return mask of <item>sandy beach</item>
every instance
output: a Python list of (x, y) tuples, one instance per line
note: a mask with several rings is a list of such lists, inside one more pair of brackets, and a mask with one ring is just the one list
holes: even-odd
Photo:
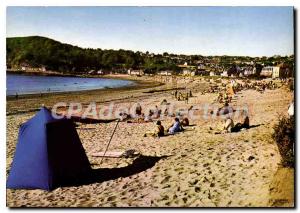
[[(214, 134), (214, 130), (218, 129), (221, 125), (221, 119), (203, 119), (190, 120), (192, 126), (186, 127), (186, 131), (173, 135), (159, 138), (149, 137), (142, 137), (145, 132), (153, 129), (155, 122), (143, 123), (144, 124), (120, 122), (109, 147), (109, 151), (122, 151), (130, 149), (136, 149), (141, 155), (135, 158), (105, 158), (100, 166), (101, 157), (92, 157), (92, 153), (104, 151), (110, 137), (117, 122), (94, 124), (81, 124), (77, 129), (80, 138), (95, 174), (92, 180), (83, 181), (83, 185), (77, 186), (62, 187), (49, 192), (41, 190), (13, 190), (7, 189), (7, 206), (12, 207), (181, 207), (255, 207), (294, 206), (293, 187), (286, 193), (279, 194), (278, 184), (274, 185), (274, 181), (281, 182), (280, 178), (293, 181), (293, 170), (289, 169), (282, 174), (278, 174), (281, 159), (276, 143), (272, 140), (273, 127), (277, 120), (279, 115), (286, 115), (288, 106), (294, 95), (285, 86), (274, 90), (267, 90), (263, 93), (253, 90), (244, 90), (237, 93), (231, 105), (235, 108), (248, 104), (250, 111), (250, 122), (251, 128), (237, 133)], [(186, 86), (194, 92), (187, 105), (184, 101), (176, 101), (169, 91), (146, 93), (153, 84), (145, 78), (143, 87), (130, 90), (126, 89), (107, 91), (95, 91), (67, 94), (51, 95), (44, 97), (31, 97), (16, 99), (7, 99), (7, 176), (11, 165), (17, 140), (19, 126), (35, 114), (34, 109), (38, 108), (43, 104), (50, 106), (59, 101), (88, 103), (93, 101), (102, 106), (107, 105), (113, 102), (117, 105), (128, 106), (138, 101), (142, 106), (153, 105), (159, 106), (163, 99), (172, 104), (184, 108), (213, 102), (218, 94), (212, 93), (201, 93), (210, 83), (206, 81), (183, 79), (179, 81), (177, 87)], [(162, 120), (162, 125), (166, 127), (172, 123), (174, 118), (165, 116)], [(167, 85), (156, 86), (155, 90), (171, 88), (170, 83), (161, 81)]]

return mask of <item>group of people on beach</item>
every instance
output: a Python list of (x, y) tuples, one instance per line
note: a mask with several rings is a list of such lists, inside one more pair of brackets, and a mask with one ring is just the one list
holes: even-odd
[(222, 128), (220, 132), (216, 132), (215, 134), (228, 133), (234, 132), (238, 132), (244, 129), (246, 129), (250, 128), (250, 121), (249, 116), (244, 110), (243, 112), (241, 122), (239, 122), (235, 124), (234, 123), (233, 118), (228, 115), (225, 117)]
[(187, 126), (189, 125), (189, 121), (188, 118), (184, 118), (181, 122), (180, 119), (177, 117), (175, 117), (174, 122), (170, 127), (165, 130), (165, 129), (160, 120), (159, 119), (156, 123), (156, 126), (154, 130), (150, 132), (146, 132), (144, 135), (144, 137), (151, 136), (160, 137), (168, 135), (173, 135), (179, 132), (185, 131), (184, 130), (183, 126)]
[[(162, 114), (162, 110), (158, 108), (157, 104), (154, 109), (150, 109), (148, 112), (144, 113), (142, 112), (142, 108), (140, 104), (138, 102), (135, 108), (135, 116), (131, 116), (130, 114), (123, 112), (119, 113), (119, 119), (122, 121), (126, 121), (129, 123), (142, 123), (151, 122), (154, 120), (152, 119), (156, 119), (160, 118), (161, 114)], [(163, 112), (165, 116), (166, 115), (168, 114), (168, 110), (167, 109)]]
[(179, 91), (177, 91), (177, 88), (173, 94), (175, 99), (175, 100), (180, 101), (185, 101), (186, 105), (188, 103), (189, 97), (190, 97), (194, 96), (192, 95), (192, 91), (190, 90), (184, 94)]
[[(157, 104), (154, 109), (148, 111), (146, 114), (142, 112), (142, 108), (140, 104), (138, 102), (135, 107), (135, 117), (133, 117), (129, 114), (125, 113), (120, 113), (119, 116), (120, 120), (123, 121), (127, 120), (127, 123), (140, 123), (153, 122), (153, 119), (159, 119), (162, 113), (166, 116), (169, 116), (167, 108), (166, 108), (163, 113), (162, 110), (158, 108)], [(162, 137), (163, 136), (177, 134), (175, 133), (184, 131), (183, 126), (189, 126), (189, 121), (187, 117), (183, 118), (181, 122), (180, 119), (174, 115), (173, 114), (174, 119), (174, 123), (165, 130), (164, 126), (162, 124), (161, 120), (157, 120), (156, 123), (155, 129), (153, 131), (147, 132), (144, 135), (145, 137), (150, 136)], [(164, 99), (161, 104), (163, 105), (168, 104), (166, 100)]]
[[(240, 116), (241, 120), (240, 120), (235, 124), (231, 115), (235, 110), (229, 105), (235, 96), (236, 92), (240, 91), (244, 89), (255, 89), (264, 91), (267, 88), (273, 89), (277, 87), (273, 81), (267, 82), (242, 82), (245, 84), (238, 83), (232, 79), (228, 84), (223, 85), (223, 92), (218, 89), (221, 88), (212, 88), (214, 93), (219, 90), (218, 96), (216, 100), (220, 103), (224, 103), (223, 107), (219, 108), (216, 112), (216, 116), (224, 116), (222, 127), (214, 134), (220, 134), (234, 132), (238, 132), (242, 130), (250, 128), (250, 121), (248, 113), (244, 110)], [(128, 123), (139, 122), (137, 123), (148, 122), (153, 122), (153, 118), (156, 122), (155, 130), (145, 133), (144, 136), (154, 136), (161, 137), (167, 135), (172, 135), (178, 132), (182, 132), (184, 130), (183, 126), (189, 126), (189, 121), (187, 117), (183, 118), (180, 122), (181, 115), (174, 114), (173, 116), (168, 114), (168, 110), (163, 111), (156, 106), (154, 110), (150, 110), (146, 115), (142, 112), (142, 108), (140, 104), (137, 104), (135, 111), (137, 116), (135, 121), (127, 121)], [(186, 104), (188, 102), (188, 98), (193, 96), (191, 90), (184, 95), (184, 94), (176, 90), (171, 95), (177, 100), (186, 100)], [(174, 117), (174, 121), (171, 126), (166, 129), (162, 124), (161, 120), (156, 120), (160, 118), (161, 115), (164, 115)], [(125, 119), (130, 118), (130, 115), (122, 114), (122, 118)], [(169, 103), (164, 99), (161, 103), (161, 105), (165, 105)], [(211, 113), (215, 113), (213, 110)]]
[[(252, 81), (248, 79), (247, 80), (243, 80), (240, 82), (234, 81), (236, 80), (232, 80), (228, 83), (225, 83), (217, 80), (209, 83), (213, 83), (210, 87), (202, 92), (202, 96), (203, 95), (207, 93), (217, 93), (218, 95), (216, 99), (219, 103), (225, 102), (223, 101), (231, 102), (232, 96), (237, 92), (243, 90), (247, 90), (252, 89), (257, 91), (261, 93), (265, 92), (266, 89), (272, 90), (278, 88), (279, 84), (275, 83), (273, 80), (269, 81)], [(281, 84), (286, 84), (290, 82), (290, 80), (281, 80)]]

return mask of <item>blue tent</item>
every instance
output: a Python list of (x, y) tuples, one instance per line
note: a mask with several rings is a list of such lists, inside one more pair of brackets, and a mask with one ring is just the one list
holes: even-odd
[(71, 180), (73, 180), (90, 171), (91, 169), (89, 162), (76, 130), (74, 123), (70, 120), (65, 118), (61, 119), (55, 119), (47, 108), (42, 107), (40, 111), (32, 118), (25, 123), (21, 125), (15, 154), (7, 182), (7, 188), (18, 189), (43, 189), (48, 191), (67, 183)]

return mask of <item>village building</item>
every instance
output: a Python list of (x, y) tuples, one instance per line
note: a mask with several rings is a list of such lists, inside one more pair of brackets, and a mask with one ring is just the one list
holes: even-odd
[(272, 78), (279, 78), (281, 73), (280, 70), (281, 72), (279, 65), (277, 68), (276, 66), (273, 70), (272, 74)]
[(183, 71), (183, 75), (188, 76), (195, 76), (196, 75), (196, 71), (188, 69), (184, 69)]
[(196, 69), (197, 67), (192, 65), (188, 65), (188, 63), (186, 62), (182, 65), (176, 65), (180, 68), (185, 69)]
[(243, 76), (247, 76), (254, 75), (256, 74), (256, 68), (251, 66), (247, 67), (246, 67), (243, 74), (245, 75)]
[(221, 74), (222, 77), (228, 77), (228, 72), (227, 71), (223, 71)]
[(136, 70), (128, 69), (128, 75), (138, 75), (139, 76), (144, 75), (144, 71), (142, 70)]
[(197, 71), (197, 74), (203, 76), (208, 76), (210, 72), (204, 69), (201, 69)]
[(40, 71), (45, 72), (47, 71), (46, 67), (44, 66), (43, 65), (40, 69)]
[(206, 68), (204, 64), (198, 64), (197, 68), (200, 69), (198, 70), (205, 69)]
[(87, 72), (89, 73), (87, 74), (91, 74), (89, 75), (94, 74), (95, 74), (96, 71), (95, 70), (91, 70)]
[(276, 78), (280, 76), (280, 67), (278, 66), (265, 66), (267, 67), (263, 67), (261, 72), (260, 75), (265, 77), (269, 77)]
[(167, 71), (162, 71), (158, 72), (158, 75), (169, 76), (171, 76), (173, 74), (172, 71), (166, 70)]
[(276, 66), (279, 67), (279, 70), (277, 70), (273, 73), (272, 77), (275, 78), (284, 78), (293, 76), (293, 73), (291, 69), (287, 64), (282, 63)]

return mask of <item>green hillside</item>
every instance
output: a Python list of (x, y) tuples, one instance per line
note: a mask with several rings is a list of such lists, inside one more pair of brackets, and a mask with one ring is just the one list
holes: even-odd
[(162, 61), (162, 56), (153, 58), (147, 57), (147, 53), (136, 52), (124, 50), (111, 50), (91, 49), (87, 49), (62, 43), (48, 38), (36, 36), (31, 36), (29, 37), (20, 37), (8, 38), (6, 39), (7, 45), (7, 67), (19, 67), (23, 64), (27, 64), (32, 67), (38, 67), (45, 66), (49, 70), (53, 70), (63, 72), (85, 72), (91, 70), (100, 70), (98, 69), (125, 71), (129, 68), (135, 68), (133, 69), (141, 68), (148, 69), (150, 72), (165, 69), (177, 69), (176, 65), (171, 63)]

